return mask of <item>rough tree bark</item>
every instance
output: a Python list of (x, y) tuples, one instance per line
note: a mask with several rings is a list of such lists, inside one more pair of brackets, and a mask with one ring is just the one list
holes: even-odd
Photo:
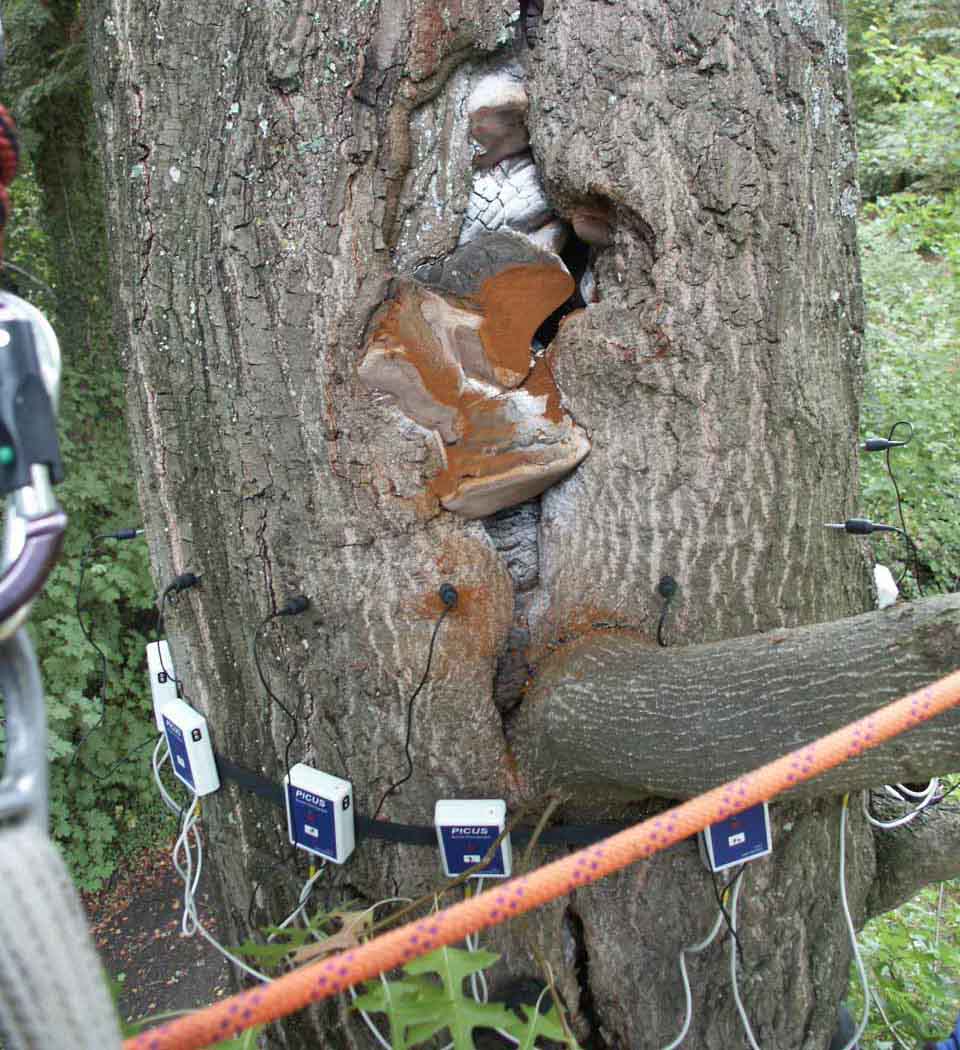
[[(227, 2), (90, 0), (92, 51), (106, 161), (116, 305), (146, 524), (159, 582), (188, 567), (204, 576), (168, 619), (177, 668), (225, 755), (279, 779), (292, 724), (258, 687), (250, 651), (255, 627), (293, 592), (311, 596), (311, 612), (266, 628), (272, 686), (303, 723), (293, 757), (352, 779), (363, 812), (403, 773), (407, 699), (423, 672), (443, 581), (456, 585), (460, 602), (443, 624), (412, 727), (413, 777), (383, 805), (385, 818), (427, 824), (437, 797), (502, 797), (515, 806), (552, 779), (522, 756), (537, 725), (522, 686), (559, 675), (585, 644), (654, 643), (665, 574), (680, 584), (669, 617), (670, 649), (642, 671), (655, 676), (690, 646), (860, 614), (870, 603), (867, 567), (856, 544), (821, 527), (856, 510), (861, 308), (855, 245), (856, 183), (842, 11), (835, 0), (703, 5), (693, 0), (557, 0), (525, 5), (525, 33), (516, 0)], [(655, 1047), (672, 1039), (683, 1015), (676, 953), (707, 930), (716, 904), (692, 842), (488, 938), (504, 955), (498, 980), (537, 972), (531, 942), (548, 958), (580, 1035), (600, 1047)], [(775, 806), (775, 854), (750, 870), (742, 907), (745, 997), (761, 1045), (822, 1050), (830, 1036), (850, 959), (837, 900), (837, 800), (823, 797)], [(301, 877), (282, 864), (285, 834), (277, 813), (229, 785), (206, 805), (225, 923), (236, 936), (288, 909)], [(494, 336), (517, 260), (453, 291), (430, 277), (467, 247), (504, 229), (560, 256), (578, 289), (566, 308), (535, 330), (535, 360), (518, 362)], [(434, 852), (367, 842), (323, 887), (328, 901), (417, 894), (438, 882)], [(589, 439), (590, 453), (570, 475), (525, 503), (476, 520), (455, 495), (460, 482), (483, 477), (484, 497), (546, 470), (536, 413)], [(697, 1010), (688, 1043), (710, 1050), (742, 1045), (723, 965), (714, 954), (693, 965)], [(367, 1046), (369, 1034), (333, 1003), (274, 1034), (289, 1045)], [(882, 894), (872, 833), (854, 812), (849, 844), (850, 901), (859, 920)], [(664, 803), (587, 786), (568, 802), (567, 816), (631, 818)], [(711, 748), (684, 745), (700, 728), (683, 720), (657, 745), (704, 765)], [(636, 738), (644, 735), (628, 692), (605, 696), (604, 721), (615, 728), (618, 703)], [(456, 472), (485, 443), (502, 462)], [(657, 791), (674, 796), (690, 787), (657, 779)], [(703, 672), (718, 687), (723, 660)]]

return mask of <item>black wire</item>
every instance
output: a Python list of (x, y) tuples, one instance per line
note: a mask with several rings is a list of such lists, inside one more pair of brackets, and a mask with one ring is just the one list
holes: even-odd
[(715, 872), (711, 868), (711, 876), (716, 900), (727, 927), (735, 942), (740, 964), (744, 966), (744, 958), (742, 946), (737, 932), (733, 927), (731, 919), (722, 896), (736, 883), (743, 874), (747, 862), (743, 862), (733, 876), (724, 886), (721, 892)]
[(452, 606), (447, 606), (436, 621), (430, 641), (426, 665), (419, 683), (408, 700), (407, 705), (406, 733), (404, 747), (408, 768), (406, 774), (399, 780), (390, 785), (383, 794), (373, 814), (371, 819), (376, 820), (386, 799), (411, 778), (413, 771), (413, 762), (409, 747), (411, 739), (413, 704), (426, 682), (430, 671), (436, 639), (440, 628), (447, 615), (451, 610)]
[(663, 630), (666, 618), (671, 602), (678, 588), (676, 581), (672, 576), (666, 575), (661, 578), (658, 584), (657, 590), (664, 600), (657, 628), (657, 641), (659, 646), (666, 647), (668, 643), (664, 640)]
[(172, 587), (167, 587), (162, 593), (158, 607), (158, 613), (155, 628), (155, 639), (158, 644), (157, 653), (161, 671), (175, 684), (177, 697), (185, 702), (190, 701), (184, 691), (182, 679), (178, 678), (173, 668), (167, 669), (164, 663), (161, 646), (159, 644), (162, 640), (163, 619), (165, 607), (168, 600), (176, 604), (176, 590)]
[[(920, 579), (918, 550), (906, 526), (905, 518), (900, 488), (892, 468), (890, 453), (892, 449), (888, 447), (885, 451), (885, 460), (887, 472), (895, 491), (897, 508), (902, 528), (902, 534), (907, 544), (908, 556), (904, 561), (904, 568), (896, 582), (898, 586), (908, 571), (909, 554), (913, 555), (913, 572), (919, 595), (924, 596)], [(887, 441), (892, 441), (897, 428), (904, 426), (909, 427), (909, 434), (902, 444), (906, 445), (912, 440), (914, 433), (913, 425), (908, 420), (901, 420), (894, 423), (889, 432)]]
[(301, 730), (301, 716), (304, 697), (301, 691), (295, 714), (280, 700), (272, 690), (266, 678), (260, 661), (259, 648), (260, 635), (264, 628), (283, 614), (276, 611), (264, 619), (255, 631), (253, 643), (253, 652), (256, 669), (262, 686), (270, 698), (283, 712), (292, 723), (294, 731), (288, 736), (284, 754), (284, 767), (286, 776), (289, 780), (290, 770), (290, 753), (293, 743), (299, 738)]
[(99, 686), (100, 704), (100, 714), (98, 720), (83, 736), (77, 745), (71, 764), (78, 761), (81, 749), (89, 737), (103, 724), (106, 708), (106, 692), (108, 667), (106, 654), (95, 641), (91, 632), (85, 624), (82, 617), (81, 597), (85, 575), (95, 547), (104, 537), (96, 536), (88, 544), (81, 557), (80, 571), (75, 596), (75, 614), (82, 633), (86, 641), (100, 656), (100, 682)]
[(106, 655), (94, 639), (92, 633), (83, 621), (81, 601), (83, 584), (86, 572), (97, 544), (103, 541), (117, 538), (110, 534), (94, 536), (86, 547), (81, 557), (80, 571), (75, 596), (75, 614), (83, 636), (90, 646), (96, 650), (100, 658), (100, 714), (95, 724), (82, 736), (75, 749), (70, 765), (78, 764), (85, 773), (101, 782), (107, 780), (116, 769), (132, 759), (147, 746), (153, 742), (152, 734), (143, 742), (125, 753), (102, 773), (98, 773), (88, 767), (80, 758), (80, 752), (91, 736), (101, 728), (105, 719), (108, 672), (108, 663)]

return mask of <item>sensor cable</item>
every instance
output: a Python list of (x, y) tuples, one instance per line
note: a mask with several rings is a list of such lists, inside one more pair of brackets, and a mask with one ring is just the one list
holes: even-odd
[(458, 596), (456, 589), (449, 583), (444, 583), (439, 590), (439, 595), (445, 607), (435, 624), (430, 641), (425, 669), (419, 683), (407, 701), (406, 731), (404, 749), (408, 768), (404, 776), (390, 785), (383, 793), (371, 819), (376, 820), (386, 799), (411, 778), (414, 766), (410, 748), (412, 728), (413, 705), (424, 686), (429, 676), (436, 641), (440, 628), (448, 614), (456, 607)]

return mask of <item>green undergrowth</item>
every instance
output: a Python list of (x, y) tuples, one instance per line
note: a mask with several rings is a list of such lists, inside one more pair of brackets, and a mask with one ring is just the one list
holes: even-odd
[[(15, 272), (6, 274), (7, 287), (46, 311), (58, 334), (63, 360), (59, 416), (60, 443), (66, 478), (55, 492), (69, 520), (63, 553), (31, 615), (30, 628), (37, 650), (47, 700), (51, 830), (80, 889), (96, 889), (112, 874), (120, 856), (150, 843), (156, 834), (167, 832), (165, 813), (155, 796), (150, 769), (150, 744), (156, 737), (143, 651), (154, 625), (154, 596), (144, 540), (90, 544), (93, 536), (139, 523), (125, 430), (122, 376), (106, 345), (93, 355), (72, 344), (57, 315), (58, 299), (47, 239), (39, 220), (42, 202), (29, 170), (11, 186), (14, 219), (6, 240), (5, 258), (53, 287), (50, 292)], [(88, 632), (106, 656), (106, 680), (100, 655), (85, 637), (77, 616), (81, 561), (90, 548), (80, 599), (81, 614)]]
[[(886, 436), (897, 420), (911, 421), (915, 434), (907, 447), (891, 451), (891, 463), (901, 488), (905, 523), (918, 548), (921, 585), (926, 592), (950, 592), (960, 588), (960, 388), (960, 192), (937, 198), (906, 193), (868, 205), (859, 231), (867, 312), (866, 346), (867, 372), (862, 417), (863, 436)], [(862, 498), (865, 512), (875, 520), (900, 525), (895, 491), (887, 476), (882, 453), (862, 457)], [(891, 566), (896, 576), (914, 566), (905, 544), (898, 538), (883, 538), (874, 543), (878, 559)], [(912, 571), (902, 583), (908, 597), (918, 594)], [(907, 428), (899, 428), (896, 438), (907, 437)]]
[[(960, 895), (960, 882), (954, 881), (941, 885), (928, 886), (905, 905), (868, 923), (858, 939), (872, 988), (871, 1018), (861, 1043), (862, 1050), (893, 1050), (904, 1045), (911, 1050), (928, 1040), (944, 1040), (953, 1029), (960, 1006)], [(860, 1017), (863, 1002), (858, 976), (851, 976), (851, 1010), (856, 1018)]]

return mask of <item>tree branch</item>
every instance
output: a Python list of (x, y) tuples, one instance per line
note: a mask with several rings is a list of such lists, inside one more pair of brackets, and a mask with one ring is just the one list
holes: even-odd
[[(872, 917), (893, 909), (908, 900), (926, 885), (960, 877), (960, 802), (945, 801), (942, 807), (934, 806), (922, 812), (911, 822), (899, 828), (876, 831), (877, 874), (866, 902), (867, 918)], [(902, 815), (903, 809), (882, 813), (885, 818)]]
[[(512, 745), (534, 789), (546, 783), (580, 789), (595, 786), (630, 797), (648, 794), (679, 798), (692, 796), (797, 748), (960, 666), (960, 595), (953, 594), (829, 623), (684, 648), (655, 649), (647, 641), (612, 633), (595, 633), (555, 652), (529, 690), (509, 729)], [(822, 795), (898, 781), (915, 781), (960, 768), (960, 710), (955, 710), (796, 789), (793, 796)]]

